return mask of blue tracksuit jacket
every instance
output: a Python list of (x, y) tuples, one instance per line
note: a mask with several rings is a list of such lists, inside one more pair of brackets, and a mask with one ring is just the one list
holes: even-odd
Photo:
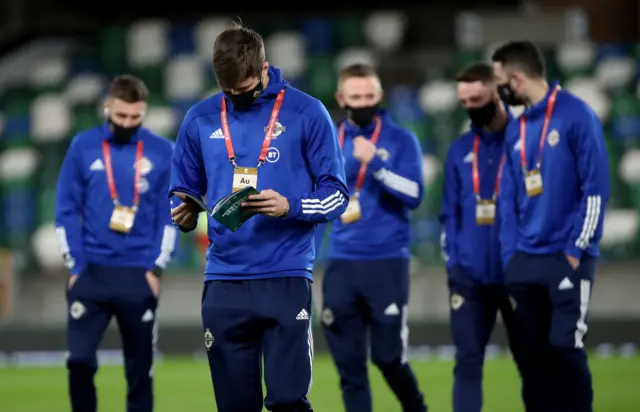
[(79, 133), (71, 142), (58, 177), (55, 220), (58, 242), (72, 275), (80, 275), (88, 264), (130, 267), (144, 267), (150, 270), (164, 270), (173, 255), (177, 234), (170, 215), (170, 204), (166, 196), (170, 175), (170, 161), (174, 145), (170, 140), (156, 135), (142, 127), (129, 143), (122, 145), (110, 144), (114, 178), (121, 205), (131, 206), (133, 202), (137, 140), (143, 140), (143, 165), (139, 184), (140, 202), (133, 226), (129, 234), (117, 233), (108, 228), (114, 207), (107, 182), (102, 147), (103, 140), (111, 141), (112, 137), (109, 127), (105, 124)]
[[(227, 101), (229, 126), (237, 164), (242, 167), (256, 167), (267, 127), (277, 94), (285, 87), (286, 91), (265, 165), (259, 168), (257, 190), (272, 189), (286, 197), (290, 205), (289, 218), (274, 218), (258, 215), (251, 218), (237, 232), (231, 232), (213, 218), (209, 218), (208, 236), (212, 242), (207, 252), (205, 280), (252, 279), (291, 276), (302, 276), (310, 279), (315, 257), (314, 230), (317, 223), (329, 221), (342, 214), (349, 200), (344, 174), (344, 163), (333, 124), (327, 111), (320, 101), (292, 87), (282, 78), (279, 70), (272, 67), (269, 71), (269, 84), (249, 111), (234, 110), (231, 103)], [(221, 123), (220, 108), (223, 94), (218, 94), (195, 105), (186, 115), (178, 135), (173, 161), (170, 195), (175, 191), (185, 192), (195, 196), (206, 196), (207, 205), (211, 206), (232, 192), (233, 168), (228, 159)], [(176, 207), (181, 201), (174, 196), (171, 207)]]
[[(520, 141), (520, 118), (515, 119), (508, 125), (505, 137), (505, 148), (507, 155), (500, 198), (501, 220), (500, 235), (503, 265), (507, 263), (516, 250), (532, 254), (548, 254), (560, 252), (579, 258), (585, 253), (594, 257), (599, 255), (599, 241), (601, 237), (605, 207), (610, 191), (608, 160), (601, 122), (595, 113), (586, 103), (567, 91), (561, 90), (558, 95), (543, 151), (541, 168), (543, 191), (541, 195), (531, 198), (527, 196), (521, 164)], [(534, 168), (538, 158), (540, 139), (548, 98), (556, 83), (554, 83), (544, 100), (528, 108), (524, 113), (526, 117), (526, 142), (527, 170)]]
[[(367, 173), (359, 198), (362, 216), (360, 220), (349, 224), (343, 224), (339, 218), (331, 223), (329, 259), (361, 260), (410, 257), (410, 223), (411, 211), (420, 205), (423, 193), (423, 178), (422, 151), (415, 135), (396, 124), (384, 110), (379, 110), (378, 114), (382, 121), (382, 127), (377, 144), (377, 154), (368, 166)], [(361, 163), (352, 156), (353, 148), (352, 139), (357, 136), (371, 137), (375, 124), (362, 129), (345, 120), (345, 136), (343, 148), (346, 175), (350, 193), (354, 190)]]
[(477, 225), (476, 220), (476, 209), (477, 203), (473, 186), (472, 169), (474, 140), (476, 135), (480, 136), (480, 143), (478, 153), (478, 168), (480, 179), (480, 194), (482, 199), (491, 199), (495, 191), (500, 164), (504, 151), (504, 131), (488, 132), (481, 128), (473, 128), (453, 142), (449, 148), (444, 168), (444, 183), (442, 205), (440, 220), (443, 226), (442, 242), (443, 254), (448, 269), (457, 265), (464, 269), (464, 273), (485, 284), (501, 282), (502, 278), (502, 268), (500, 260), (499, 228), (500, 222), (500, 211), (496, 209), (496, 221), (494, 225)]

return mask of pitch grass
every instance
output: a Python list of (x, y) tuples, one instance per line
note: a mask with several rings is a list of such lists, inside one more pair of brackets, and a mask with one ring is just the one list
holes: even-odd
[[(0, 369), (0, 411), (5, 412), (68, 412), (66, 372), (62, 367), (48, 368)], [(165, 360), (156, 366), (156, 412), (191, 411), (216, 411), (207, 365), (204, 361), (175, 358)], [(640, 358), (623, 359), (619, 358), (591, 359), (596, 396), (595, 412), (632, 412), (640, 410)], [(488, 360), (485, 370), (485, 411), (496, 412), (523, 412), (519, 399), (519, 379), (509, 359)], [(448, 361), (429, 360), (411, 362), (432, 411), (437, 412), (450, 411), (450, 395), (452, 384), (452, 363)], [(314, 384), (310, 397), (316, 412), (338, 412), (342, 410), (337, 374), (329, 358), (323, 356), (316, 359), (314, 370)], [(124, 411), (125, 385), (122, 368), (118, 366), (105, 366), (98, 372), (97, 383), (99, 390), (99, 411), (104, 412)], [(377, 372), (373, 367), (370, 372), (375, 412), (396, 412), (401, 409)]]

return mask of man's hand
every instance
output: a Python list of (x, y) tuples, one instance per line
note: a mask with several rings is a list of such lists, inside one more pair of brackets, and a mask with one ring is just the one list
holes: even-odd
[(353, 156), (362, 163), (369, 164), (376, 154), (376, 148), (374, 144), (368, 139), (362, 136), (358, 136), (353, 139)]
[(247, 200), (241, 204), (242, 207), (249, 209), (261, 214), (272, 217), (280, 217), (287, 214), (290, 208), (288, 200), (277, 192), (271, 189), (262, 191), (258, 194), (250, 195)]
[(192, 229), (196, 227), (198, 218), (198, 214), (200, 211), (200, 207), (195, 203), (191, 201), (186, 201), (175, 208), (171, 209), (171, 216), (174, 223), (186, 229)]
[(159, 282), (159, 278), (150, 271), (147, 271), (145, 275), (146, 279), (147, 282), (153, 294), (156, 299), (159, 295), (159, 290), (160, 286)]
[(580, 263), (579, 259), (573, 256), (567, 255), (566, 256), (566, 257), (569, 263), (574, 270), (575, 270), (579, 267)]
[(78, 275), (71, 275), (69, 278), (68, 285), (68, 289), (70, 290), (76, 282), (78, 278)]

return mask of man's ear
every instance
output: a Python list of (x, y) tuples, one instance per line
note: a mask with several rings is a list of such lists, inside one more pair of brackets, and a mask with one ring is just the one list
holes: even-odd
[(343, 98), (342, 94), (339, 90), (337, 91), (336, 91), (334, 95), (337, 102), (340, 108), (344, 108), (345, 106), (344, 98)]

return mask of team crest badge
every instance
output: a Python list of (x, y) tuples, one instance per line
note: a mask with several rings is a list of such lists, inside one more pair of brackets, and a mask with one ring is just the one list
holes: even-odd
[(555, 129), (554, 129), (548, 134), (547, 139), (548, 142), (551, 147), (555, 147), (559, 142), (560, 138), (560, 136), (557, 130)]
[(334, 321), (334, 316), (332, 310), (329, 308), (325, 308), (322, 313), (322, 321), (325, 325), (330, 326)]
[(460, 295), (456, 293), (453, 293), (451, 297), (451, 307), (453, 310), (457, 310), (462, 306), (464, 302), (464, 298)]
[[(286, 131), (286, 127), (281, 124), (280, 122), (276, 122), (274, 128), (272, 138), (274, 139), (276, 138)], [(264, 127), (264, 132), (266, 133), (268, 128), (268, 125)]]
[(78, 319), (83, 316), (86, 311), (85, 307), (82, 303), (78, 301), (74, 301), (70, 307), (69, 313), (73, 319)]
[(383, 161), (387, 161), (389, 159), (390, 155), (390, 153), (384, 148), (380, 148), (378, 149), (377, 149), (376, 153)]
[(214, 337), (208, 328), (207, 328), (204, 334), (204, 338), (205, 346), (208, 352), (215, 342), (215, 338)]
[[(139, 164), (140, 170), (140, 174), (143, 176), (148, 174), (153, 169), (153, 165), (148, 158), (144, 157), (140, 160), (140, 166)], [(134, 162), (134, 169), (135, 167), (136, 166)]]

